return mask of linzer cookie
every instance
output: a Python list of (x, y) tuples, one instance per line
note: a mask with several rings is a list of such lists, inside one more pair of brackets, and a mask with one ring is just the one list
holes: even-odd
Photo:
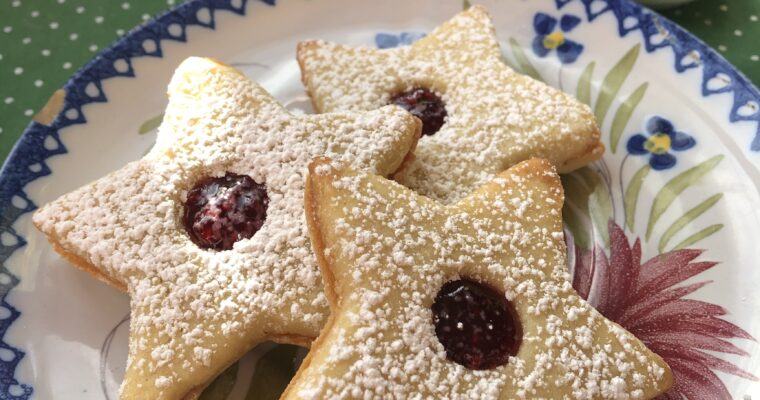
[(34, 222), (59, 252), (77, 266), (131, 295), (131, 313), (128, 366), (121, 390), (121, 399), (194, 399), (212, 379), (254, 345), (265, 340), (307, 345), (324, 324), (329, 311), (319, 270), (309, 242), (303, 209), (304, 183), (308, 163), (314, 156), (329, 155), (364, 170), (387, 176), (399, 168), (419, 137), (420, 122), (399, 107), (391, 106), (363, 114), (348, 112), (310, 116), (292, 116), (261, 88), (234, 69), (209, 59), (189, 58), (178, 68), (169, 87), (169, 103), (154, 149), (144, 157), (107, 176), (63, 196), (35, 212)]
[(383, 398), (502, 399), (528, 398), (561, 399), (648, 399), (665, 392), (673, 382), (669, 367), (631, 334), (596, 311), (575, 293), (568, 277), (561, 214), (563, 191), (553, 165), (543, 160), (529, 160), (510, 168), (455, 205), (445, 206), (396, 183), (371, 174), (359, 173), (328, 160), (312, 162), (306, 185), (306, 215), (312, 242), (324, 276), (332, 313), (326, 325), (283, 397), (287, 399)]
[(595, 120), (588, 107), (560, 91), (513, 71), (501, 61), (501, 53), (490, 18), (484, 8), (475, 6), (457, 16), (411, 46), (385, 50), (364, 47), (354, 48), (322, 41), (301, 42), (297, 54), (304, 83), (318, 112), (342, 110), (372, 110), (388, 104), (399, 104), (423, 120), (423, 131), (412, 167), (396, 177), (399, 182), (429, 197), (451, 203), (461, 198), (508, 167), (531, 157), (546, 158), (561, 172), (569, 172), (601, 157), (603, 150)]

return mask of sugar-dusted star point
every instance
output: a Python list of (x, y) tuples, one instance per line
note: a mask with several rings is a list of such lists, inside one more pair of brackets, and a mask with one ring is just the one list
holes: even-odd
[(169, 87), (169, 102), (155, 147), (144, 157), (96, 181), (63, 196), (37, 211), (33, 221), (60, 253), (86, 271), (129, 293), (131, 300), (129, 360), (120, 395), (122, 399), (195, 399), (210, 381), (254, 345), (265, 339), (307, 345), (318, 333), (329, 312), (322, 281), (309, 241), (303, 207), (303, 191), (308, 162), (315, 156), (329, 155), (368, 171), (388, 176), (402, 166), (419, 135), (419, 122), (397, 106), (366, 113), (347, 112), (309, 116), (292, 116), (265, 91), (234, 69), (213, 60), (191, 57), (180, 65)]
[[(401, 105), (437, 126), (445, 113), (444, 123), (436, 133), (431, 133), (426, 124), (411, 168), (397, 177), (398, 181), (424, 195), (449, 203), (455, 202), (511, 165), (533, 157), (549, 159), (561, 172), (569, 172), (601, 157), (604, 148), (599, 139), (599, 129), (589, 108), (566, 94), (512, 70), (502, 62), (500, 50), (489, 15), (482, 6), (474, 6), (435, 29), (432, 33), (409, 46), (382, 50), (365, 47), (352, 47), (321, 41), (301, 42), (297, 53), (303, 80), (318, 112), (341, 110), (371, 110), (392, 103)], [(420, 96), (419, 89), (431, 92)]]
[(332, 314), (283, 398), (472, 398), (505, 399), (522, 398), (635, 399), (651, 398), (666, 391), (673, 382), (668, 366), (632, 335), (597, 312), (573, 291), (567, 271), (561, 212), (563, 193), (557, 173), (548, 161), (530, 160), (514, 166), (456, 204), (445, 206), (381, 177), (354, 171), (335, 162), (317, 160), (310, 167), (306, 193), (307, 221), (317, 257), (324, 273)]

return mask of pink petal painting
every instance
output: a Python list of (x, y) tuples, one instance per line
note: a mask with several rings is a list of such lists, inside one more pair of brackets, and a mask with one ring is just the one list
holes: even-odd
[(641, 263), (641, 244), (638, 238), (630, 245), (623, 229), (611, 220), (609, 224), (609, 255), (599, 245), (589, 251), (575, 247), (575, 263), (573, 270), (573, 287), (601, 313), (630, 331), (667, 362), (674, 372), (675, 384), (661, 399), (731, 399), (730, 395), (725, 385), (715, 372), (719, 371), (758, 382), (758, 377), (721, 358), (720, 353), (750, 356), (730, 340), (735, 339), (756, 340), (735, 324), (720, 318), (728, 313), (723, 307), (702, 301), (684, 298), (712, 282), (705, 281), (683, 284), (684, 281), (716, 266), (716, 262), (694, 261), (702, 254), (702, 250), (684, 249), (661, 254)]

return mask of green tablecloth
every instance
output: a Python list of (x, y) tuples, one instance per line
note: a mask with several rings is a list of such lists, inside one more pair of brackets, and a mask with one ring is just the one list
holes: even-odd
[[(175, 0), (160, 1), (156, 0), (2, 0), (0, 7), (0, 163), (4, 160), (13, 145), (29, 122), (56, 89), (62, 86), (69, 76), (95, 55), (98, 51), (141, 22), (173, 5)], [(698, 0), (693, 3), (663, 12), (664, 15), (685, 27), (717, 49), (758, 85), (760, 81), (760, 0)]]

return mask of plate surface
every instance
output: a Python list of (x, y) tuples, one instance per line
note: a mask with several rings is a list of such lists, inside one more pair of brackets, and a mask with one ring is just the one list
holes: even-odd
[[(666, 359), (676, 373), (676, 385), (670, 394), (698, 398), (760, 398), (760, 319), (759, 270), (760, 198), (760, 93), (723, 59), (680, 28), (626, 0), (494, 0), (482, 2), (492, 13), (506, 62), (514, 68), (571, 93), (591, 105), (601, 125), (607, 150), (601, 162), (562, 178), (568, 198), (564, 209), (574, 287), (604, 314), (623, 325)], [(32, 227), (30, 210), (142, 156), (152, 145), (166, 100), (164, 90), (175, 67), (188, 55), (213, 56), (238, 67), (294, 110), (311, 111), (294, 57), (296, 42), (315, 37), (348, 44), (387, 47), (408, 44), (467, 6), (458, 0), (359, 2), (348, 0), (285, 0), (279, 1), (193, 0), (140, 27), (102, 53), (74, 77), (60, 94), (61, 109), (48, 125), (30, 124), (0, 174), (0, 338), (0, 398), (67, 398), (90, 399), (115, 398), (126, 361), (128, 298), (73, 268), (54, 253), (42, 235)], [(217, 380), (206, 398), (276, 398), (276, 394), (261, 393), (259, 382), (286, 384), (300, 351), (291, 347), (262, 345)]]

